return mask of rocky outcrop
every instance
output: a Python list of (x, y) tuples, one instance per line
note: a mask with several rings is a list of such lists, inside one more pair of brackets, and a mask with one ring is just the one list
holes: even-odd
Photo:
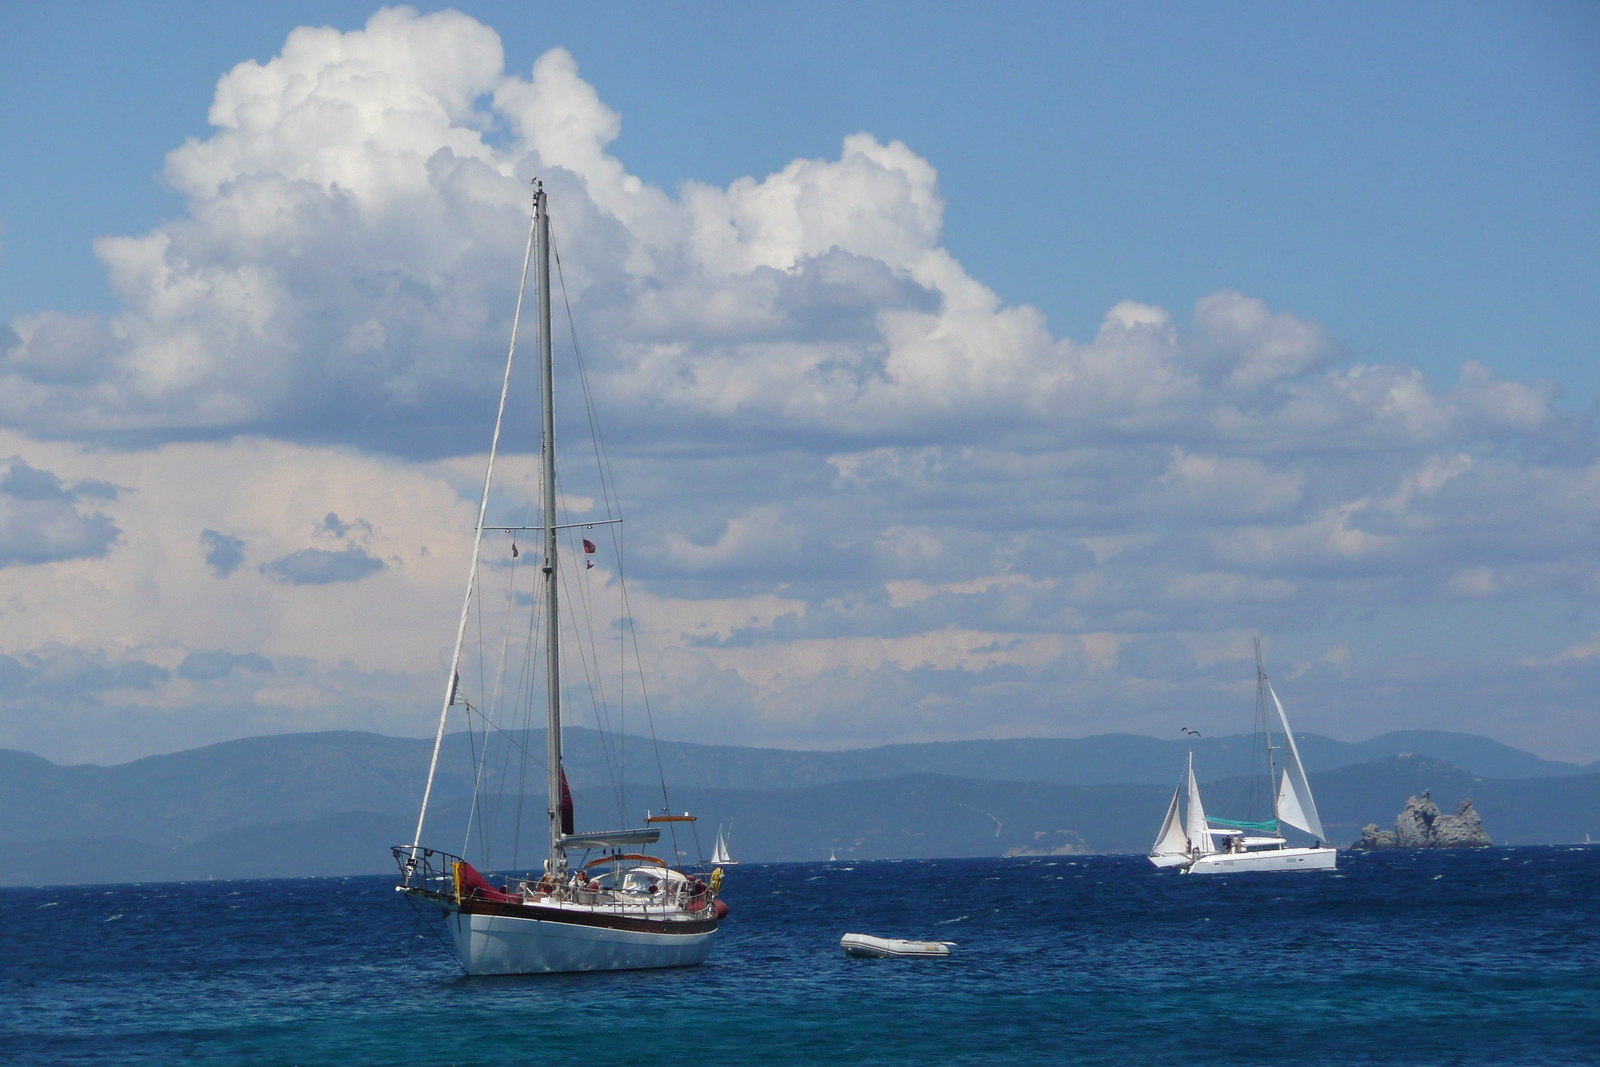
[(1439, 815), (1432, 824), (1433, 847), (1442, 848), (1471, 847), (1486, 847), (1492, 843), (1484, 830), (1479, 815), (1473, 807), (1470, 799), (1464, 799), (1454, 815)]
[(1421, 848), (1430, 847), (1432, 843), (1432, 825), (1440, 815), (1440, 810), (1430, 797), (1428, 791), (1424, 791), (1420, 798), (1416, 796), (1409, 797), (1403, 811), (1397, 816), (1395, 824), (1395, 846), (1401, 848)]
[(1382, 830), (1374, 823), (1370, 823), (1363, 828), (1361, 838), (1350, 847), (1357, 849), (1383, 849), (1396, 847), (1396, 839), (1394, 831)]
[(1470, 799), (1463, 800), (1454, 815), (1443, 814), (1430, 797), (1427, 790), (1419, 796), (1411, 796), (1396, 821), (1394, 831), (1380, 830), (1376, 824), (1369, 824), (1363, 828), (1361, 839), (1351, 846), (1359, 849), (1484, 847), (1492, 844)]

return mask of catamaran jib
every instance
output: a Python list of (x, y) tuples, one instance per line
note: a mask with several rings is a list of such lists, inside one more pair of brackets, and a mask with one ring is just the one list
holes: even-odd
[[(393, 848), (402, 876), (397, 889), (417, 906), (440, 911), (463, 969), (474, 975), (671, 967), (701, 964), (707, 957), (727, 905), (719, 897), (724, 872), (719, 867), (701, 876), (678, 869), (676, 825), (667, 843), (655, 823), (693, 823), (692, 815), (648, 815), (642, 828), (576, 833), (573, 800), (564, 771), (561, 591), (564, 587), (559, 534), (574, 527), (604, 527), (621, 521), (613, 517), (563, 525), (557, 506), (553, 345), (551, 325), (551, 236), (547, 193), (536, 181), (529, 235), (474, 540), (469, 576), (416, 831), (411, 843)], [(476, 757), (466, 842), (472, 842), (473, 818), (485, 805), (482, 795), (491, 734), (520, 751), (520, 766), (543, 765), (547, 798), (548, 834), (541, 869), (491, 876), (465, 858), (422, 845), (448, 723), (454, 707), (482, 726), (482, 758)], [(485, 526), (530, 265), (536, 282), (541, 396), (540, 525), (492, 528)], [(478, 708), (463, 691), (461, 668), (469, 618), (480, 582), (484, 532), (498, 528), (539, 534), (539, 588), (523, 602), (508, 588), (506, 625), (498, 669), (487, 672)], [(507, 653), (512, 641), (511, 608), (520, 602), (534, 605), (523, 644), (529, 696), (538, 667), (543, 666), (545, 751), (541, 760), (495, 719), (505, 688)], [(589, 690), (599, 689), (589, 672), (598, 657), (590, 655), (581, 662)], [(670, 844), (671, 862), (640, 850)], [(515, 575), (519, 554), (513, 541), (507, 573)], [(489, 836), (480, 824), (477, 828), (483, 852), (489, 854)], [(522, 790), (518, 784), (516, 824), (520, 829)], [(544, 642), (542, 665), (535, 649), (540, 635)], [(589, 610), (582, 595), (577, 607)]]

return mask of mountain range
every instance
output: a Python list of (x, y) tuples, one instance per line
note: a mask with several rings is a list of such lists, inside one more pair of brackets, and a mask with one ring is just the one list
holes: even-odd
[[(715, 826), (732, 824), (736, 856), (749, 861), (856, 858), (1144, 851), (1191, 750), (1212, 811), (1243, 813), (1252, 778), (1246, 777), (1253, 740), (1249, 735), (1169, 741), (1136, 735), (905, 744), (836, 752), (798, 751), (613, 738), (576, 728), (567, 731), (568, 772), (576, 793), (580, 830), (634, 824), (661, 805), (663, 779), (675, 809), (693, 810), (702, 821), (681, 828), (675, 847), (689, 858), (708, 851)], [(110, 766), (62, 766), (24, 752), (0, 750), (0, 834), (13, 860), (0, 875), (3, 885), (370, 873), (389, 868), (388, 845), (411, 839), (431, 742), (354, 732), (324, 732), (252, 738)], [(1496, 842), (1537, 843), (1579, 840), (1600, 828), (1600, 767), (1545, 760), (1483, 737), (1440, 731), (1409, 731), (1352, 744), (1310, 734), (1296, 736), (1330, 837), (1338, 845), (1353, 841), (1366, 821), (1388, 826), (1408, 795), (1430, 789), (1442, 808), (1470, 794)], [(543, 823), (542, 731), (500, 737), (486, 754), (481, 736), (448, 735), (425, 840), (458, 852), (478, 766), (481, 815), (468, 854), (493, 864), (513, 860), (512, 831), (520, 807), (523, 825)]]

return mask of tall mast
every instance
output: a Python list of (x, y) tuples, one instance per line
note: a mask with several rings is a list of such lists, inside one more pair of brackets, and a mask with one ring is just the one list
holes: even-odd
[(1255, 636), (1254, 641), (1255, 656), (1258, 675), (1258, 716), (1265, 732), (1266, 756), (1268, 767), (1268, 789), (1272, 799), (1274, 821), (1278, 818), (1278, 793), (1273, 752), (1270, 709), (1267, 702), (1267, 680), (1264, 669), (1260, 636)]
[(547, 195), (540, 184), (535, 194), (537, 277), (542, 413), (542, 458), (544, 549), (542, 570), (545, 578), (545, 616), (547, 675), (547, 756), (550, 827), (549, 871), (555, 873), (564, 866), (562, 803), (562, 752), (560, 702), (557, 528), (555, 458), (554, 383), (551, 320), (549, 215)]

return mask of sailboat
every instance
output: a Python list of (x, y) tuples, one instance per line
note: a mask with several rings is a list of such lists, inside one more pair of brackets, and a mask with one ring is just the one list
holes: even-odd
[[(574, 834), (574, 806), (563, 765), (558, 532), (621, 521), (616, 519), (564, 525), (558, 523), (550, 277), (551, 242), (548, 197), (540, 182), (535, 182), (528, 242), (473, 547), (471, 568), (414, 840), (392, 848), (400, 869), (399, 891), (420, 908), (440, 912), (461, 965), (470, 976), (691, 966), (706, 960), (727, 907), (719, 897), (723, 873), (718, 867), (703, 880), (641, 850), (661, 839), (660, 823), (692, 822), (692, 815), (650, 814), (642, 827)], [(505, 733), (481, 708), (475, 708), (462, 690), (462, 654), (486, 530), (536, 531), (541, 536), (542, 616), (546, 750), (542, 761), (521, 745), (523, 761), (544, 763), (548, 801), (548, 846), (541, 870), (491, 876), (461, 857), (421, 845), (449, 715), (458, 706), (483, 719), (485, 755), (490, 729)], [(485, 523), (531, 259), (535, 261), (542, 412), (542, 513), (539, 527), (485, 527)], [(532, 620), (525, 650), (531, 665), (538, 660)]]
[[(1267, 781), (1273, 785), (1273, 819), (1260, 821), (1237, 821), (1206, 815), (1194, 770), (1193, 752), (1189, 753), (1185, 779), (1176, 788), (1149, 858), (1156, 867), (1178, 867), (1186, 874), (1335, 869), (1336, 849), (1321, 844), (1325, 835), (1285, 711), (1264, 670), (1259, 637), (1255, 642), (1258, 687), (1257, 714), (1265, 739)], [(1272, 722), (1276, 720), (1286, 741), (1284, 767), (1278, 776), (1272, 741)], [(1285, 825), (1312, 835), (1316, 843), (1309, 847), (1290, 847), (1280, 830)], [(1185, 800), (1186, 811), (1180, 808), (1180, 798)]]
[[(721, 826), (719, 825), (718, 831), (712, 856), (710, 861), (714, 866), (723, 867), (733, 865), (737, 865), (738, 861), (731, 858), (727, 844), (727, 838), (723, 833)], [(731, 823), (728, 830), (731, 837)]]

